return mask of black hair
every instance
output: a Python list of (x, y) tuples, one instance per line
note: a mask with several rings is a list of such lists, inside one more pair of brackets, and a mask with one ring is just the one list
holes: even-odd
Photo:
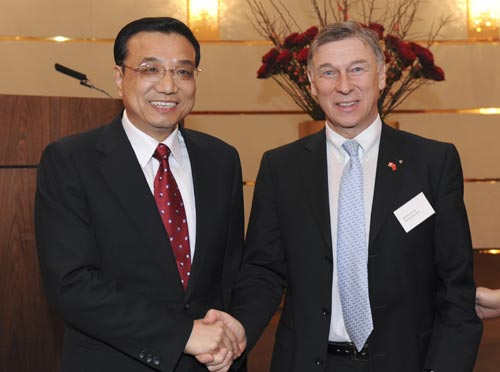
[(142, 18), (131, 22), (122, 28), (115, 39), (114, 46), (114, 57), (116, 65), (123, 65), (128, 53), (127, 47), (127, 43), (131, 37), (140, 32), (158, 32), (168, 34), (178, 34), (185, 37), (193, 46), (195, 50), (195, 66), (198, 67), (201, 58), (200, 51), (200, 47), (199, 43), (189, 27), (182, 22), (174, 18), (168, 17), (151, 17), (147, 18)]

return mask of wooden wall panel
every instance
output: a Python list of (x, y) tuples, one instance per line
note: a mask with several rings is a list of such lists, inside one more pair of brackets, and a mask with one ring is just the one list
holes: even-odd
[(63, 324), (49, 307), (46, 300), (39, 271), (34, 234), (34, 197), (36, 186), (36, 167), (43, 149), (51, 141), (59, 137), (93, 128), (114, 118), (122, 109), (121, 101), (108, 99), (20, 96), (0, 95), (0, 282), (0, 371), (31, 372), (54, 372), (58, 370), (62, 343)]
[(0, 165), (34, 165), (38, 163), (41, 153), (46, 145), (52, 140), (70, 134), (84, 131), (110, 121), (119, 113), (122, 107), (121, 100), (112, 99), (62, 97), (23, 96), (10, 95), (0, 95)]
[(61, 323), (50, 310), (44, 297), (35, 249), (33, 215), (36, 169), (0, 169), (0, 204), (2, 208), (2, 216), (0, 226), (0, 260), (1, 264), (0, 281), (0, 371), (56, 371), (61, 347)]

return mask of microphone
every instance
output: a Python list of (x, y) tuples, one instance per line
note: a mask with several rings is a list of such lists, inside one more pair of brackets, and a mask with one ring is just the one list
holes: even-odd
[(55, 68), (57, 71), (74, 78), (81, 81), (86, 81), (88, 80), (86, 76), (86, 75), (76, 71), (57, 63), (55, 63)]
[(70, 68), (69, 68), (57, 63), (56, 62), (54, 66), (56, 70), (56, 71), (60, 72), (75, 79), (80, 80), (80, 84), (89, 88), (94, 89), (106, 95), (110, 98), (114, 98), (109, 94), (105, 90), (98, 88), (92, 84), (85, 74), (81, 73)]

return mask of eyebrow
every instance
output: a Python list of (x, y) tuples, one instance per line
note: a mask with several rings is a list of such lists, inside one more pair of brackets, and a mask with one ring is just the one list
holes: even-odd
[(146, 57), (148, 58), (143, 58), (141, 61), (141, 63), (152, 62), (159, 62), (161, 61), (157, 58), (153, 57)]
[(371, 66), (369, 62), (369, 61), (362, 59), (358, 60), (356, 60), (351, 63), (351, 67), (353, 65), (359, 64), (368, 65), (366, 66)]
[[(160, 59), (159, 59), (156, 57), (145, 57), (147, 58), (143, 58), (140, 64), (151, 62), (157, 63), (161, 63)], [(180, 60), (176, 63), (179, 65), (189, 65), (194, 66), (194, 62), (190, 60)]]
[(177, 62), (181, 65), (190, 65), (194, 66), (194, 62), (190, 60), (181, 60)]
[[(365, 65), (370, 66), (370, 64), (367, 60), (363, 59), (358, 59), (360, 60), (355, 60), (350, 63), (349, 64), (348, 66), (350, 67), (354, 65), (361, 64)], [(328, 68), (336, 68), (330, 63), (325, 63), (321, 65), (320, 64), (319, 69)]]

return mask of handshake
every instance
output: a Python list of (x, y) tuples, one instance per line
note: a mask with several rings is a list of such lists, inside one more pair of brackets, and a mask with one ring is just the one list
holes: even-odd
[(191, 334), (186, 344), (184, 352), (194, 356), (201, 363), (205, 364), (210, 372), (225, 372), (229, 370), (234, 360), (241, 356), (246, 347), (246, 334), (244, 329), (240, 322), (227, 313), (212, 309), (207, 312), (204, 318), (195, 320)]

